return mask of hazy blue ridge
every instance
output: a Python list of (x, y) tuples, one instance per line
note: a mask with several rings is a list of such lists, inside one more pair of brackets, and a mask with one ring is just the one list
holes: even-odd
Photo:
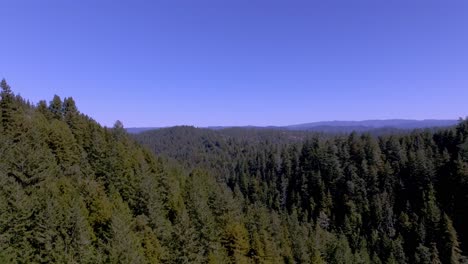
[[(336, 133), (345, 132), (353, 132), (351, 131), (362, 132), (378, 129), (400, 129), (404, 130), (413, 129), (454, 126), (460, 121), (456, 120), (443, 120), (429, 119), (421, 120), (399, 119), (388, 119), (386, 120), (375, 120), (353, 121), (327, 121), (315, 122), (283, 126), (211, 126), (206, 128), (213, 130), (220, 130), (232, 128), (258, 129), (281, 130), (313, 131), (318, 132)], [(133, 127), (131, 128), (127, 128), (127, 133), (136, 134), (147, 131), (158, 129), (161, 127)]]

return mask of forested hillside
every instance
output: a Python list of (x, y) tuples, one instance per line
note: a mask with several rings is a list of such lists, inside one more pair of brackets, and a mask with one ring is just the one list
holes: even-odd
[[(341, 134), (354, 132), (367, 133), (378, 135), (382, 135), (394, 133), (402, 133), (414, 129), (441, 128), (445, 128), (453, 126), (457, 124), (458, 120), (440, 120), (432, 119), (420, 120), (398, 119), (385, 119), (383, 120), (346, 121), (335, 121), (317, 122), (293, 125), (285, 126), (230, 126), (216, 126), (206, 127), (207, 129), (229, 131), (243, 131), (249, 133), (255, 133), (267, 131), (279, 131), (291, 133), (290, 131), (297, 131), (333, 134)], [(128, 133), (135, 134), (153, 130), (162, 129), (157, 127), (134, 127), (132, 128), (126, 128)]]
[[(212, 168), (212, 174), (228, 184), (230, 189), (244, 198), (247, 204), (261, 205), (271, 211), (296, 217), (300, 223), (308, 223), (318, 232), (329, 232), (339, 239), (348, 253), (345, 258), (351, 263), (460, 263), (466, 260), (461, 255), (468, 250), (468, 162), (468, 122), (462, 120), (457, 127), (443, 130), (420, 130), (409, 133), (377, 137), (366, 134), (351, 133), (345, 136), (338, 136), (318, 134), (295, 138), (280, 136), (279, 132), (264, 131), (263, 138), (256, 133), (246, 137), (245, 132), (212, 131), (187, 127), (179, 127), (145, 132), (134, 136), (138, 141), (152, 149), (156, 153), (189, 163), (200, 164), (200, 155), (208, 161), (204, 168)], [(320, 250), (321, 261), (336, 263), (329, 257), (330, 249)], [(307, 255), (296, 255), (293, 260), (299, 263), (306, 262)], [(323, 242), (320, 238), (312, 238), (313, 243), (320, 246)], [(183, 158), (177, 154), (181, 151), (186, 154)]]
[[(291, 243), (297, 239), (298, 243), (304, 243), (314, 228), (308, 223), (300, 223), (297, 218), (270, 211), (262, 205), (245, 205), (241, 196), (235, 196), (225, 184), (217, 182), (205, 171), (193, 170), (188, 173), (182, 167), (165, 162), (137, 145), (128, 137), (119, 121), (112, 129), (104, 128), (87, 116), (80, 114), (72, 98), (60, 99), (57, 95), (48, 103), (41, 101), (36, 105), (32, 105), (12, 92), (6, 81), (1, 82), (0, 154), (0, 263), (250, 263), (254, 261), (268, 261), (274, 263), (293, 261), (294, 255)], [(304, 250), (308, 254), (315, 252), (310, 242)], [(303, 237), (292, 236), (293, 232), (299, 233)]]
[[(184, 127), (165, 131), (164, 138), (144, 133), (131, 139), (119, 121), (113, 128), (102, 127), (91, 118), (80, 113), (73, 99), (55, 96), (50, 102), (42, 101), (35, 105), (13, 93), (4, 79), (1, 84), (0, 119), (0, 263), (463, 263), (468, 249), (468, 121), (463, 121), (455, 128), (437, 132), (421, 131), (408, 134), (379, 137), (351, 134), (344, 136), (302, 135), (297, 138), (285, 137), (279, 134), (220, 133)], [(148, 146), (142, 148), (136, 140)]]

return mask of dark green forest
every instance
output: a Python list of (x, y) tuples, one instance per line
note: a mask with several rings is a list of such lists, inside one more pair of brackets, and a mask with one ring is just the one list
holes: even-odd
[(0, 119), (0, 263), (386, 263), (467, 263), (468, 247), (468, 119), (451, 128), (379, 135), (362, 133), (336, 134), (239, 129), (211, 130), (188, 127), (177, 127), (129, 135), (118, 120), (112, 128), (103, 127), (90, 117), (80, 113), (72, 97), (62, 98), (55, 96), (50, 102), (44, 101), (34, 104), (15, 94), (4, 79), (1, 83)]

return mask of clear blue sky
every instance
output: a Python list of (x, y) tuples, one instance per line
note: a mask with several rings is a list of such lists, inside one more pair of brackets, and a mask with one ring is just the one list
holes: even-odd
[(341, 0), (300, 1), (250, 0), (166, 0), (162, 1), (52, 0), (43, 1), (1, 0), (0, 8), (0, 76), (7, 79), (15, 92), (35, 102), (44, 99), (50, 100), (54, 94), (74, 97), (80, 110), (105, 125), (112, 125), (117, 118), (127, 126), (164, 126), (186, 124), (199, 126), (218, 125), (279, 125), (328, 120), (353, 120), (399, 118), (424, 118), (453, 119), (468, 115), (468, 1), (464, 0)]

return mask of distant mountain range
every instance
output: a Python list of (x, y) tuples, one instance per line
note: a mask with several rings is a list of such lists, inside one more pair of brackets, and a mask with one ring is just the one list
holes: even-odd
[[(299, 131), (307, 131), (324, 132), (341, 133), (354, 131), (359, 132), (371, 131), (377, 129), (395, 129), (406, 130), (426, 128), (447, 127), (456, 125), (459, 121), (457, 120), (440, 120), (432, 119), (420, 120), (398, 119), (389, 119), (385, 120), (375, 120), (353, 121), (328, 121), (316, 122), (284, 126), (219, 126), (206, 127), (215, 130), (220, 130), (228, 128), (262, 129), (292, 130)], [(159, 129), (158, 127), (137, 127), (135, 128), (127, 128), (127, 132), (135, 134), (150, 130)]]

